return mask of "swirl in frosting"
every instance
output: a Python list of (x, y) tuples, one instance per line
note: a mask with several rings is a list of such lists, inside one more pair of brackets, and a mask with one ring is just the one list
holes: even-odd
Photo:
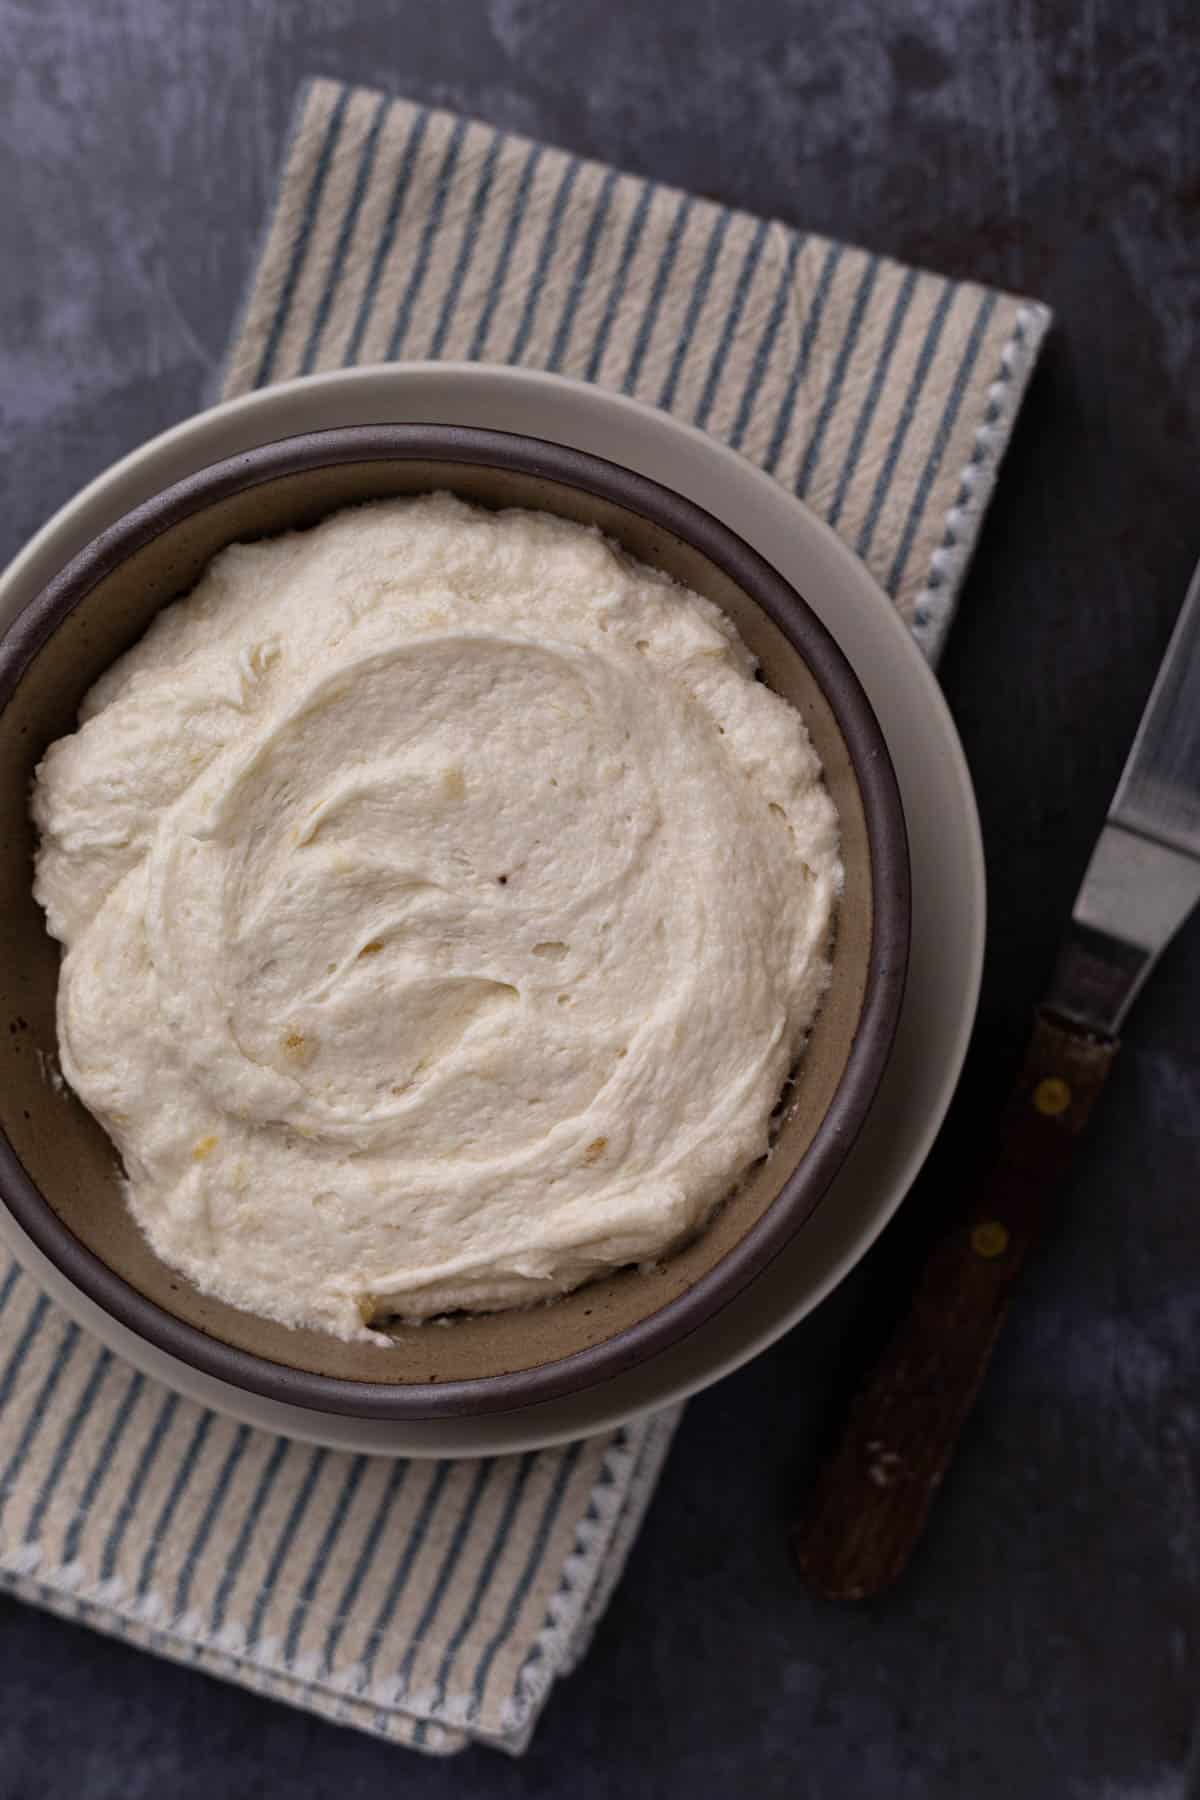
[(841, 880), (835, 812), (800, 715), (754, 678), (754, 663), (724, 614), (587, 529), (544, 513), (483, 511), (443, 494), (343, 510), (313, 530), (227, 549), (88, 694), (78, 731), (50, 747), (36, 779), (37, 895), (65, 949), (58, 1000), (63, 1073), (120, 1149), (132, 1211), (157, 1252), (205, 1291), (283, 1322), (363, 1337), (374, 1321), (507, 1306), (558, 1294), (613, 1266), (656, 1259), (692, 1234), (768, 1145), (769, 1122), (827, 981), (831, 921)]

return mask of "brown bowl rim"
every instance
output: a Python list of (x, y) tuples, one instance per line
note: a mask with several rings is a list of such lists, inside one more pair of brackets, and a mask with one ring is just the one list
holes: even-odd
[(568, 1396), (628, 1370), (690, 1335), (745, 1289), (790, 1241), (828, 1189), (866, 1117), (890, 1053), (904, 992), (910, 935), (910, 868), (902, 801), (886, 742), (862, 685), (834, 638), (797, 591), (747, 542), (702, 507), (647, 476), (573, 447), (521, 434), (471, 427), (398, 423), (330, 428), (281, 438), (202, 468), (146, 500), (99, 533), (31, 600), (0, 639), (0, 711), (7, 705), (28, 665), (62, 621), (127, 557), (202, 507), (277, 478), (353, 461), (431, 460), (504, 468), (558, 482), (629, 510), (693, 546), (721, 568), (779, 628), (816, 678), (843, 734), (862, 798), (872, 866), (873, 926), (863, 1006), (842, 1077), (811, 1144), (764, 1214), (726, 1255), (682, 1294), (604, 1341), (531, 1368), (442, 1383), (392, 1384), (350, 1380), (296, 1369), (226, 1343), (184, 1322), (132, 1287), (75, 1237), (30, 1178), (0, 1129), (0, 1198), (36, 1246), (69, 1281), (122, 1325), (203, 1374), (273, 1400), (310, 1410), (373, 1420), (416, 1421), (507, 1412)]

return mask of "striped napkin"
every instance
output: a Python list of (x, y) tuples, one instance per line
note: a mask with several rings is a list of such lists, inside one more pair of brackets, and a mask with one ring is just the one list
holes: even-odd
[[(270, 226), (227, 367), (228, 396), (312, 370), (387, 359), (474, 358), (563, 371), (667, 408), (734, 446), (809, 502), (867, 562), (931, 658), (937, 654), (1017, 407), (1049, 318), (1045, 308), (967, 283), (957, 283), (702, 201), (438, 111), (320, 80), (303, 93)], [(618, 1577), (676, 1423), (676, 1409), (564, 1449), (470, 1462), (409, 1462), (329, 1452), (236, 1424), (162, 1389), (97, 1346), (0, 1258), (0, 1581), (12, 1593), (283, 1700), (427, 1751), (452, 1752), (474, 1738), (520, 1751), (554, 1680), (577, 1661)]]

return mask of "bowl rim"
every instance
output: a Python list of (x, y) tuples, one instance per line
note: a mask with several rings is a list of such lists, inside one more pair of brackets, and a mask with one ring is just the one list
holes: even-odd
[(285, 436), (198, 469), (132, 508), (97, 534), (28, 602), (0, 639), (0, 711), (8, 704), (30, 662), (75, 607), (128, 557), (205, 506), (282, 477), (350, 462), (424, 460), (503, 468), (557, 482), (619, 506), (682, 539), (720, 567), (776, 625), (816, 677), (847, 746), (863, 803), (872, 867), (872, 936), (862, 1010), (839, 1085), (801, 1162), (746, 1235), (686, 1291), (607, 1339), (533, 1367), (447, 1382), (401, 1384), (351, 1380), (296, 1368), (226, 1343), (170, 1313), (124, 1280), (70, 1231), (26, 1172), (7, 1136), (0, 1129), (0, 1199), (55, 1267), (96, 1304), (160, 1349), (217, 1379), (288, 1404), (367, 1419), (432, 1419), (518, 1410), (593, 1386), (689, 1336), (750, 1284), (799, 1230), (830, 1186), (868, 1111), (893, 1044), (907, 972), (910, 920), (910, 870), (903, 806), (886, 742), (864, 689), (835, 639), (793, 586), (736, 532), (664, 484), (604, 458), (543, 438), (487, 428), (400, 423), (328, 428)]

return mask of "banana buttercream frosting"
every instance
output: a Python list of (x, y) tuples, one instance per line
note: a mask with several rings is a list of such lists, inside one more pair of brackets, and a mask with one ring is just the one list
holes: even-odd
[(540, 512), (486, 512), (443, 494), (346, 509), (311, 530), (228, 548), (87, 695), (76, 732), (51, 745), (35, 777), (36, 894), (64, 948), (57, 1014), (63, 1073), (118, 1146), (132, 1212), (159, 1255), (206, 1291), (276, 1320), (358, 1338), (384, 1319), (509, 1306), (556, 1295), (613, 1266), (657, 1259), (692, 1234), (768, 1147), (769, 1122), (827, 984), (832, 921), (841, 882), (836, 815), (801, 716), (755, 678), (755, 664), (724, 614), (586, 528)]

